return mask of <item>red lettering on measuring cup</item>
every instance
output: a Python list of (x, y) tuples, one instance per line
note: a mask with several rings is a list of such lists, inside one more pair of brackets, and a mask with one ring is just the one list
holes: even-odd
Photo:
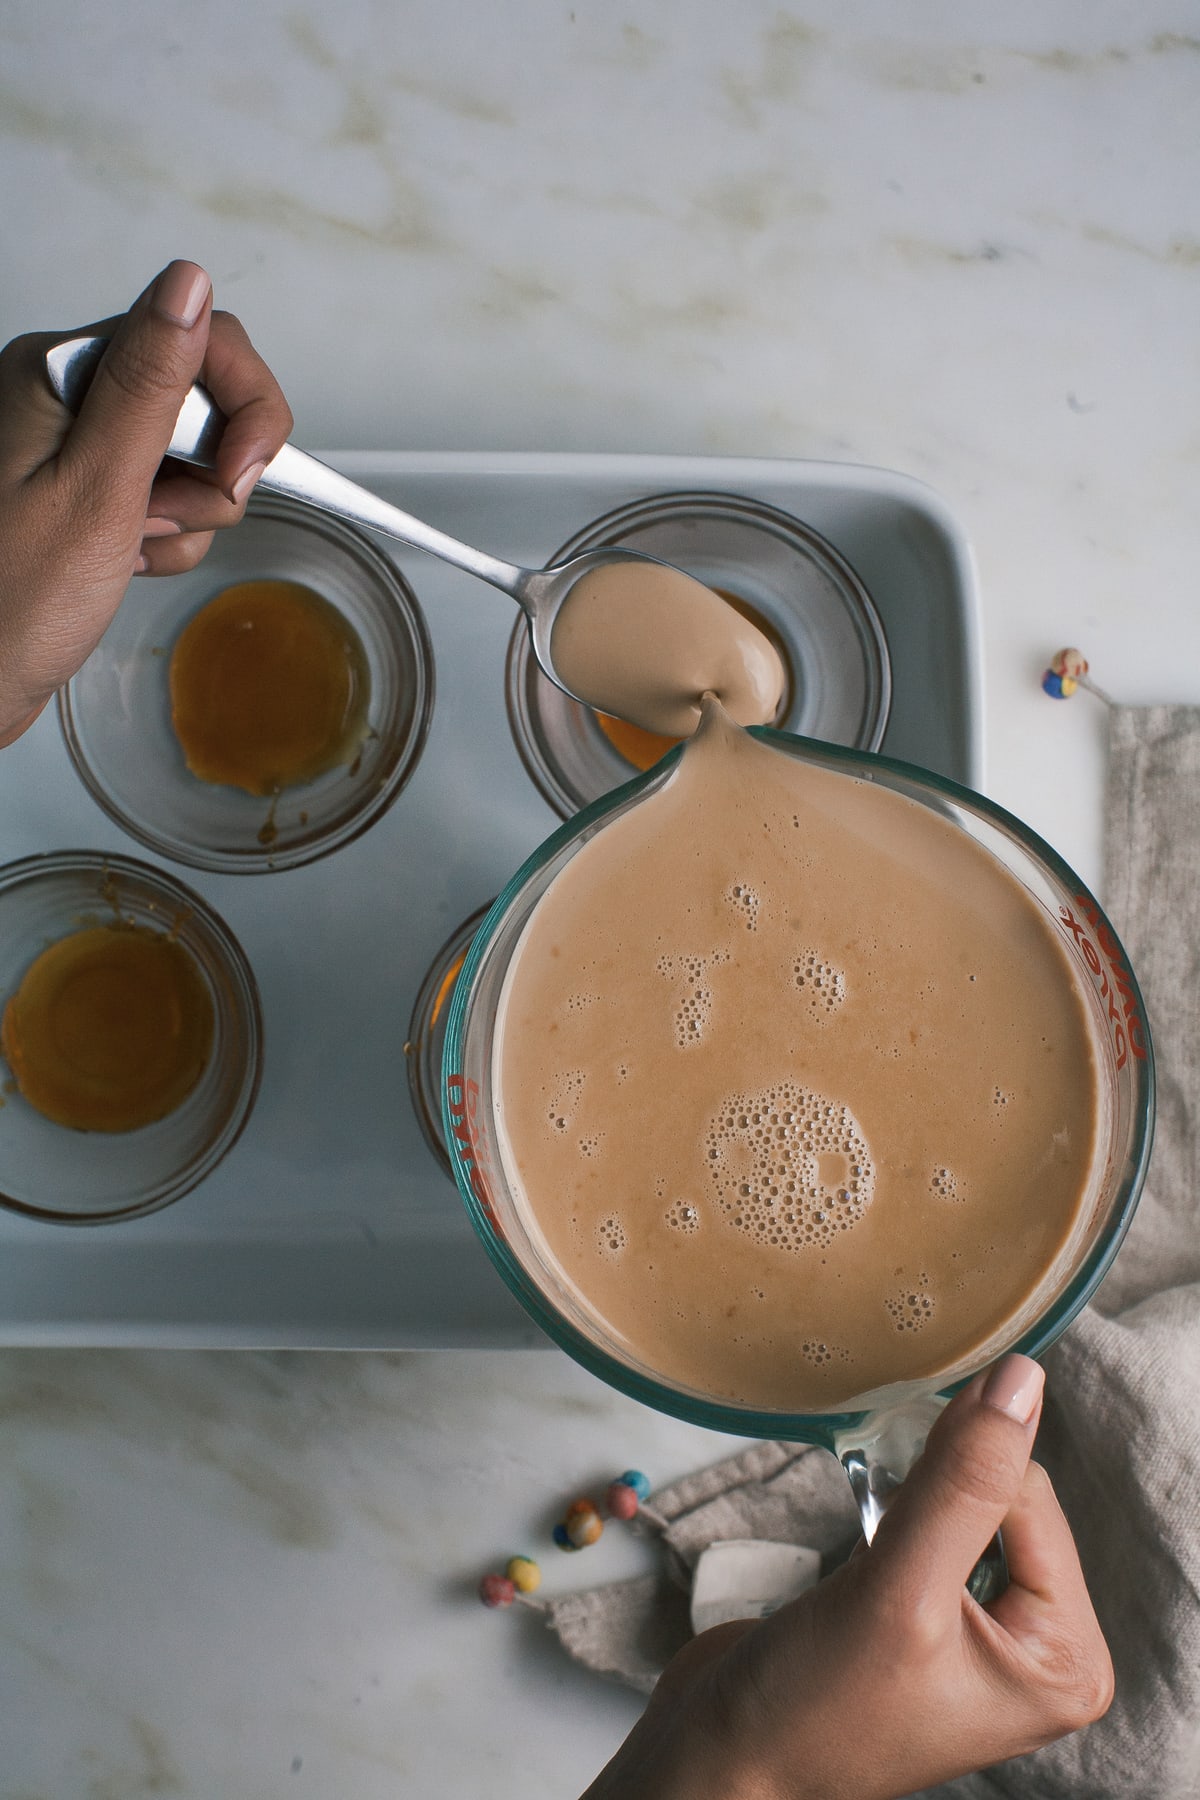
[(475, 1081), (466, 1079), (459, 1073), (449, 1073), (446, 1078), (447, 1099), (455, 1159), (467, 1178), (470, 1189), (497, 1236), (504, 1236), (491, 1198), (490, 1183), (491, 1172), (486, 1146), (477, 1128), (477, 1118), (479, 1107), (479, 1088)]
[(1104, 955), (1104, 961), (1081, 921), (1067, 905), (1060, 903), (1060, 920), (1072, 937), (1082, 959), (1096, 980), (1113, 1039), (1117, 1070), (1123, 1069), (1131, 1051), (1136, 1059), (1146, 1060), (1147, 1054), (1145, 1026), (1138, 1003), (1131, 972), (1115, 937), (1090, 896), (1081, 893), (1074, 896), (1088, 926), (1093, 931)]

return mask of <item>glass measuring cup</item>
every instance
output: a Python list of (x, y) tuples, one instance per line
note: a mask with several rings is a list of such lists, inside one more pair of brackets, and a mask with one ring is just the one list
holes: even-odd
[[(1098, 1152), (1074, 1229), (1020, 1310), (933, 1378), (883, 1385), (825, 1411), (793, 1412), (744, 1406), (683, 1385), (639, 1361), (549, 1262), (506, 1181), (494, 1119), (492, 1072), (497, 1010), (509, 965), (533, 908), (559, 873), (597, 832), (669, 779), (680, 752), (589, 808), (548, 840), (510, 881), (480, 928), (456, 987), (443, 1055), (443, 1119), (455, 1177), (483, 1243), (509, 1286), (542, 1328), (586, 1368), (645, 1404), (720, 1431), (819, 1444), (838, 1455), (851, 1480), (868, 1539), (949, 1393), (1006, 1350), (1041, 1355), (1087, 1301), (1110, 1265), (1132, 1216), (1148, 1162), (1153, 1120), (1153, 1061), (1142, 1001), (1123, 950), (1094, 898), (1048, 845), (1012, 816), (971, 792), (909, 765), (761, 728), (752, 734), (766, 744), (830, 771), (883, 785), (967, 833), (1006, 869), (1047, 917), (1079, 975), (1099, 1084)], [(981, 1599), (997, 1590), (1003, 1564), (979, 1568), (971, 1590)]]

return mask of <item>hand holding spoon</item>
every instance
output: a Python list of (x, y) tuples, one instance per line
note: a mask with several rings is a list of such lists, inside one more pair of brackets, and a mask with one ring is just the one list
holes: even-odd
[[(701, 694), (711, 689), (739, 724), (767, 723), (774, 717), (785, 680), (778, 656), (766, 638), (708, 587), (658, 560), (622, 549), (597, 549), (545, 570), (529, 570), (482, 553), (402, 511), (293, 445), (285, 444), (260, 477), (259, 488), (291, 497), (422, 549), (500, 588), (521, 606), (529, 621), (534, 654), (547, 677), (573, 698), (650, 730), (672, 736), (688, 736), (698, 723)], [(211, 470), (226, 420), (205, 388), (195, 383), (181, 409), (167, 455)], [(104, 337), (84, 336), (56, 345), (45, 356), (51, 385), (69, 410), (77, 412), (108, 342)]]

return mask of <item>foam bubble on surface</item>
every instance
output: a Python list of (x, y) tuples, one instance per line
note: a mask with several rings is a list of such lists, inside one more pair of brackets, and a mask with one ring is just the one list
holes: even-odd
[(718, 949), (706, 955), (690, 954), (678, 956), (664, 954), (658, 958), (656, 965), (657, 972), (672, 983), (674, 1007), (673, 1026), (676, 1045), (682, 1049), (693, 1048), (703, 1042), (712, 1015), (713, 991), (707, 978), (710, 971), (730, 961), (730, 952)]
[(931, 1321), (936, 1310), (936, 1298), (929, 1290), (929, 1277), (924, 1273), (914, 1282), (899, 1289), (886, 1299), (885, 1305), (897, 1331), (908, 1332), (919, 1332)]
[(569, 1130), (586, 1082), (586, 1075), (583, 1070), (575, 1069), (560, 1072), (549, 1094), (546, 1116), (550, 1131), (556, 1136), (562, 1136)]
[(836, 1011), (846, 999), (846, 983), (844, 973), (820, 957), (814, 949), (800, 952), (793, 965), (793, 981), (800, 995), (816, 1018), (821, 1019)]
[(683, 1200), (676, 1200), (666, 1211), (664, 1218), (667, 1225), (686, 1234), (695, 1234), (700, 1228), (700, 1217), (699, 1210), (693, 1203)]
[(602, 1131), (597, 1131), (579, 1139), (579, 1149), (582, 1155), (589, 1158), (594, 1158), (599, 1155), (606, 1133)]
[(747, 883), (738, 882), (731, 885), (725, 895), (726, 902), (749, 931), (756, 931), (762, 899), (760, 892)]
[(600, 1221), (597, 1227), (597, 1242), (600, 1253), (608, 1257), (618, 1256), (627, 1244), (627, 1234), (619, 1215), (612, 1213)]
[(944, 1166), (934, 1168), (930, 1180), (930, 1192), (936, 1198), (963, 1203), (967, 1200), (966, 1187), (953, 1170)]
[(827, 1365), (835, 1360), (846, 1362), (851, 1360), (850, 1352), (842, 1346), (828, 1343), (819, 1339), (811, 1339), (803, 1342), (800, 1346), (800, 1352), (803, 1358), (813, 1366), (819, 1368)]
[(874, 1195), (875, 1167), (862, 1132), (848, 1107), (786, 1080), (757, 1094), (730, 1094), (710, 1121), (705, 1137), (705, 1162), (718, 1206), (735, 1227), (763, 1245), (790, 1251), (829, 1245), (839, 1232), (852, 1228), (864, 1215)]

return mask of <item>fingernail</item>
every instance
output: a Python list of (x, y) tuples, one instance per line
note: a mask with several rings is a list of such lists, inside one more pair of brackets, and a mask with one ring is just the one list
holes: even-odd
[(231, 492), (234, 503), (240, 505), (253, 489), (265, 471), (266, 463), (259, 462), (252, 465), (243, 472), (234, 483)]
[(211, 289), (211, 281), (206, 272), (197, 265), (187, 261), (177, 260), (169, 264), (155, 283), (152, 299), (154, 310), (168, 321), (188, 329), (195, 325), (203, 311)]
[(982, 1400), (1024, 1426), (1034, 1415), (1044, 1385), (1044, 1371), (1035, 1361), (1018, 1354), (1012, 1353), (1002, 1358), (991, 1371), (982, 1391)]
[(136, 575), (145, 574), (149, 567), (149, 559), (144, 555), (140, 555), (136, 561), (132, 572)]
[(174, 521), (166, 518), (158, 517), (146, 518), (142, 532), (143, 539), (158, 538), (180, 534), (183, 528)]

